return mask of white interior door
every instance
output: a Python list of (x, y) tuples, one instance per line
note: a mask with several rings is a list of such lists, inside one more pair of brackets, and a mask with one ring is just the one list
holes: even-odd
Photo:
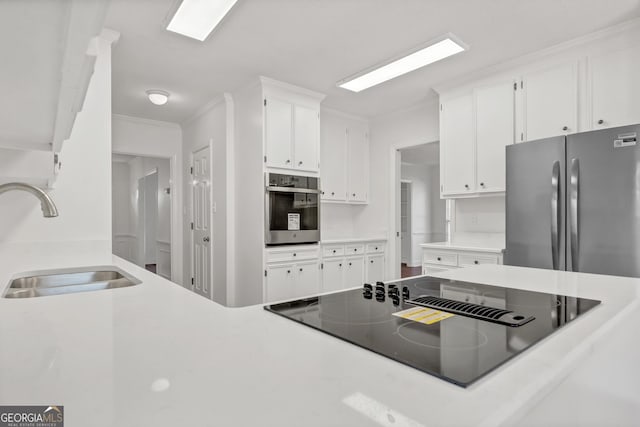
[(192, 224), (192, 247), (193, 269), (192, 274), (193, 290), (197, 293), (211, 299), (211, 235), (210, 212), (210, 148), (206, 147), (193, 153), (192, 165), (193, 169)]
[(411, 225), (411, 182), (401, 182), (400, 191), (400, 205), (401, 245), (401, 263), (405, 263), (409, 265), (411, 261), (411, 238), (412, 234)]
[(137, 213), (136, 236), (136, 243), (137, 249), (136, 263), (145, 269), (145, 224), (144, 220), (145, 204), (145, 196), (146, 192), (145, 188), (145, 178), (143, 177), (138, 179), (137, 196)]
[(145, 264), (150, 265), (157, 265), (157, 228), (158, 206), (158, 174), (157, 171), (144, 177), (144, 211), (140, 217), (144, 223), (144, 256)]

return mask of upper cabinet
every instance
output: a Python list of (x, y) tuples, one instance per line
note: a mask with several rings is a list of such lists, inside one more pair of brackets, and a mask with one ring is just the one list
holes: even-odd
[(640, 123), (640, 81), (638, 77), (640, 68), (640, 47), (630, 49), (620, 50), (599, 55), (592, 57), (590, 61), (591, 91), (591, 129), (598, 129)]
[(523, 127), (520, 131), (516, 140), (519, 142), (539, 139), (576, 132), (578, 128), (577, 124), (578, 96), (577, 62), (571, 62), (527, 74), (522, 79), (516, 87), (523, 106), (522, 110), (524, 118)]
[(469, 193), (475, 190), (475, 150), (473, 106), (473, 97), (471, 93), (443, 101), (441, 105), (440, 121), (441, 149), (441, 189), (443, 195)]
[(640, 47), (635, 34), (640, 31), (640, 25), (635, 32), (618, 39), (602, 40), (563, 51), (545, 55), (538, 60), (455, 87), (440, 91), (441, 198), (477, 197), (488, 194), (498, 194), (505, 191), (505, 146), (512, 144), (610, 127), (640, 123), (640, 80), (637, 76), (640, 65)]
[(514, 81), (506, 81), (497, 84), (478, 88), (469, 93), (444, 100), (441, 105), (441, 196), (446, 197), (462, 197), (486, 193), (502, 192), (505, 188), (505, 146), (514, 142)]
[(475, 125), (476, 137), (476, 184), (476, 192), (498, 192), (505, 191), (505, 147), (514, 142), (514, 92), (512, 80), (495, 85), (477, 89), (475, 93), (475, 106), (476, 116)]
[(272, 97), (267, 97), (264, 102), (265, 106), (265, 143), (266, 163), (268, 167), (299, 170), (317, 172), (319, 168), (318, 154), (319, 150), (319, 104), (315, 106), (301, 105)]
[(354, 118), (331, 112), (323, 112), (321, 131), (321, 178), (322, 200), (326, 202), (342, 203), (363, 204), (368, 202), (369, 182), (369, 133), (368, 122), (358, 118)]

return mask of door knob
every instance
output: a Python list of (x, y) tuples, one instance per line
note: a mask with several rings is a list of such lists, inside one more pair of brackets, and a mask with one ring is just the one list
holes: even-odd
[(208, 237), (203, 237), (203, 241), (205, 242), (209, 242), (210, 240), (210, 238)]

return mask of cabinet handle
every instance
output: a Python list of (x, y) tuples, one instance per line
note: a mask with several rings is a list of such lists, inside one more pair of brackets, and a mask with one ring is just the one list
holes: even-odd
[(352, 264), (350, 261), (348, 265), (351, 266)]
[(321, 194), (324, 195), (325, 193), (326, 192), (322, 191)]
[(289, 270), (287, 270), (287, 274), (290, 274), (292, 272)]
[(467, 184), (465, 184), (465, 189), (469, 190), (467, 189), (469, 189), (469, 185)]
[(357, 252), (357, 248), (354, 248), (354, 252)]
[(441, 257), (437, 257), (437, 261), (441, 261)]
[(300, 166), (304, 163), (301, 161), (299, 161), (298, 164)]
[(356, 193), (353, 193), (352, 196), (355, 197), (356, 195)]
[(597, 123), (597, 124), (601, 125), (604, 124), (604, 120), (603, 119), (599, 119)]
[(286, 162), (284, 163), (289, 164), (290, 162), (290, 160), (286, 160)]
[(335, 192), (331, 192), (331, 195), (334, 196), (335, 194)]
[(378, 249), (378, 247), (375, 247), (376, 252)]
[(375, 260), (370, 260), (370, 264), (371, 262), (373, 265), (374, 261)]
[(482, 187), (486, 186), (485, 185), (484, 182), (481, 182), (480, 185)]
[(335, 254), (336, 252), (336, 250), (331, 251)]
[(342, 263), (339, 263), (338, 266), (341, 267), (342, 267)]
[(475, 260), (474, 263), (474, 264), (478, 265), (476, 264), (479, 264), (479, 261)]
[(561, 129), (564, 131), (568, 131), (569, 130), (568, 126), (565, 126)]
[(302, 272), (303, 270), (303, 268), (300, 268), (299, 271)]

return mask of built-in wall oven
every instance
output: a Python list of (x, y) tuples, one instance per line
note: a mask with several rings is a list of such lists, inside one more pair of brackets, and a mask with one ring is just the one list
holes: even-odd
[(266, 173), (265, 215), (266, 229), (265, 244), (270, 245), (309, 243), (315, 243), (320, 241), (320, 198), (319, 179), (315, 177), (270, 173)]

